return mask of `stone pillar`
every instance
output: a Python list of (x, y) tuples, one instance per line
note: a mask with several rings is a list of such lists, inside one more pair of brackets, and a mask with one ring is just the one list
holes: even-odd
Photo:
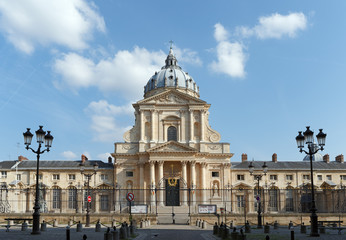
[(81, 189), (77, 190), (77, 213), (80, 213), (80, 215), (83, 211), (82, 212), (83, 208), (83, 191), (84, 190)]
[(139, 196), (140, 194), (139, 198), (141, 203), (143, 204), (145, 203), (144, 200), (144, 163), (141, 162), (137, 165), (139, 165), (139, 189), (140, 187)]
[(205, 122), (204, 119), (205, 115), (205, 111), (204, 109), (200, 111), (200, 121), (201, 127), (200, 125), (201, 131), (200, 142), (204, 142), (204, 137), (205, 133), (203, 132), (205, 132), (204, 127)]
[(182, 142), (186, 142), (185, 129), (185, 110), (180, 110), (180, 127), (181, 125), (180, 130), (180, 141)]
[(159, 161), (161, 162), (158, 162), (158, 166), (159, 174), (158, 173), (159, 179), (157, 180), (161, 182), (160, 186), (158, 186), (159, 196), (159, 206), (164, 206), (163, 202), (164, 200), (164, 183), (162, 179), (163, 179), (163, 166), (164, 162), (163, 161)]
[(191, 188), (192, 192), (191, 197), (191, 204), (194, 205), (195, 205), (196, 197), (196, 191), (195, 193), (196, 185), (196, 178), (195, 163), (196, 163), (195, 161), (191, 161), (190, 164), (190, 168), (191, 174), (190, 172), (191, 180)]
[(150, 205), (155, 206), (155, 191), (154, 193), (155, 189), (155, 162), (153, 161), (151, 161), (149, 162), (150, 166), (150, 184), (151, 194)]
[(31, 212), (32, 208), (31, 203), (31, 189), (28, 189), (26, 193), (26, 212)]
[(191, 109), (189, 109), (190, 115), (190, 140), (189, 138), (190, 142), (193, 142), (193, 137), (194, 131), (193, 126), (194, 128), (193, 124), (194, 126), (193, 110)]
[(163, 141), (164, 137), (163, 139), (164, 135), (163, 124), (161, 120), (161, 117), (162, 111), (158, 111), (158, 130), (159, 142), (163, 142), (164, 140)]
[(99, 198), (100, 200), (100, 197), (98, 193), (95, 193), (95, 213), (98, 213), (100, 209), (99, 202), (100, 204)]
[(156, 127), (155, 122), (155, 114), (156, 110), (151, 110), (151, 141), (152, 143), (156, 141), (155, 130), (156, 130), (155, 125)]
[(144, 116), (144, 112), (143, 110), (139, 110), (140, 112), (140, 141), (143, 142), (144, 140), (145, 131)]
[[(187, 183), (187, 161), (183, 161), (181, 162), (182, 166), (182, 176), (183, 180)], [(182, 197), (183, 195), (182, 201), (183, 199), (183, 206), (187, 206), (188, 205), (187, 198), (188, 193), (187, 186), (184, 182), (182, 189), (183, 188), (184, 189), (183, 192)]]
[(206, 171), (207, 163), (201, 163), (201, 181), (202, 197), (202, 203), (205, 204), (206, 202), (207, 197), (206, 182)]

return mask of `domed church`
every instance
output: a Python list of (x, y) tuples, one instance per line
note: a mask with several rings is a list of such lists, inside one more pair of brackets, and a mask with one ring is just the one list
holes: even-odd
[(152, 76), (144, 87), (144, 99), (133, 104), (135, 116), (135, 125), (123, 135), (124, 142), (115, 142), (115, 149), (112, 155), (115, 160), (114, 181), (118, 189), (116, 199), (118, 208), (127, 205), (126, 196), (127, 192), (133, 192), (135, 196), (135, 204), (144, 204), (148, 206), (192, 206), (198, 204), (218, 202), (222, 199), (220, 191), (231, 181), (230, 170), (230, 159), (233, 155), (230, 151), (230, 143), (220, 143), (221, 135), (209, 126), (209, 112), (210, 104), (200, 99), (199, 88), (191, 75), (180, 67), (171, 47), (164, 66)]

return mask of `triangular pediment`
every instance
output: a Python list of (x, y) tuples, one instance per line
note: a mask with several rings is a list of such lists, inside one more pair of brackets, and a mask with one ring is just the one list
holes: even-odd
[(144, 99), (137, 102), (137, 104), (154, 104), (159, 105), (180, 104), (206, 104), (206, 102), (204, 101), (189, 95), (181, 92), (174, 89), (171, 89), (156, 95)]
[(245, 189), (249, 189), (253, 188), (249, 185), (244, 183), (238, 183), (236, 184), (235, 184), (233, 188), (238, 190)]
[(169, 142), (156, 146), (147, 150), (147, 152), (151, 153), (160, 152), (181, 152), (192, 153), (196, 153), (197, 151), (196, 149), (185, 145), (174, 141), (169, 141)]
[(330, 181), (325, 181), (321, 184), (320, 188), (323, 189), (331, 189), (336, 187), (337, 186), (334, 182)]

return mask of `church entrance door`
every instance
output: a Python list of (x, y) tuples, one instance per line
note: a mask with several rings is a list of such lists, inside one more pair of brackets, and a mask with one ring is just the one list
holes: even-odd
[(180, 206), (180, 198), (179, 194), (180, 184), (179, 179), (166, 179), (166, 206)]

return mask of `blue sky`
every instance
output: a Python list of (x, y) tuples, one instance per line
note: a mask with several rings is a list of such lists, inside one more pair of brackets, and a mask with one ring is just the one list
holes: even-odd
[(295, 139), (298, 130), (304, 130), (308, 124), (316, 132), (322, 127), (327, 134), (325, 151), (333, 160), (336, 155), (345, 153), (346, 121), (345, 101), (346, 49), (346, 32), (345, 1), (228, 1), (136, 1), (36, 0), (0, 0), (0, 117), (1, 121), (0, 160), (16, 159), (19, 154), (35, 160), (34, 155), (24, 149), (22, 133), (29, 127), (35, 132), (40, 124), (54, 136), (52, 151), (44, 154), (41, 159), (48, 160), (78, 160), (81, 154), (86, 154), (91, 159), (105, 160), (114, 149), (114, 142), (122, 140), (123, 133), (134, 124), (134, 116), (131, 104), (143, 98), (143, 87), (154, 72), (160, 69), (169, 50), (169, 41), (174, 40), (174, 51), (181, 67), (192, 76), (199, 86), (201, 98), (211, 104), (209, 121), (212, 127), (221, 133), (222, 142), (229, 142), (234, 156), (231, 161), (239, 161), (242, 153), (247, 153), (250, 160), (270, 160), (273, 153), (278, 153), (278, 160), (301, 160), (304, 156), (298, 152)]

